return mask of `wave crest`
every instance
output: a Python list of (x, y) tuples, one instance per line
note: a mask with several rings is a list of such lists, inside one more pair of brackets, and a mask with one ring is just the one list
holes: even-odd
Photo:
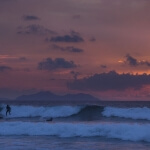
[[(40, 106), (42, 107), (26, 106), (11, 106), (11, 115), (8, 115), (7, 119), (8, 118), (26, 117), (55, 117), (53, 118), (58, 117), (65, 117), (70, 116), (74, 114), (76, 114), (81, 111), (82, 108), (85, 108), (82, 106), (58, 106), (46, 107)], [(5, 116), (5, 109), (3, 109), (1, 112), (2, 115)], [(4, 106), (2, 107), (4, 108)]]
[(115, 138), (123, 140), (138, 141), (143, 141), (150, 142), (150, 129), (149, 131), (150, 125), (148, 124), (135, 124), (115, 123), (110, 124), (108, 123), (89, 124), (79, 123), (48, 123), (20, 122), (2, 122), (4, 123), (0, 123), (1, 128), (0, 129), (0, 135), (26, 135), (30, 136), (39, 135), (45, 135), (62, 137), (77, 137), (77, 136), (81, 137), (85, 137), (102, 136), (109, 138)]
[(150, 108), (145, 107), (141, 108), (121, 108), (109, 107), (105, 107), (103, 112), (102, 113), (103, 116), (108, 117), (114, 116), (117, 117), (129, 118), (134, 119), (143, 119), (150, 120), (150, 114), (149, 116), (150, 112)]

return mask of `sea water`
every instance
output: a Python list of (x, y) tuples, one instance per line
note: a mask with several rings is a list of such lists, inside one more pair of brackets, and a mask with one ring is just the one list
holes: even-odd
[[(1, 104), (1, 110), (0, 115), (4, 117), (0, 121), (0, 149), (5, 150), (22, 150), (26, 149), (31, 150), (50, 150), (48, 149), (57, 150), (78, 150), (76, 149), (85, 150), (129, 150), (133, 149), (140, 150), (150, 150), (150, 107), (148, 102), (105, 102), (100, 104), (94, 105), (88, 104), (90, 105), (54, 105), (56, 106), (48, 105), (43, 105), (41, 101), (41, 103), (37, 105), (31, 104), (25, 105), (16, 103), (11, 105), (11, 115), (7, 116), (5, 114), (5, 110), (6, 104)], [(54, 121), (48, 121), (52, 117)]]

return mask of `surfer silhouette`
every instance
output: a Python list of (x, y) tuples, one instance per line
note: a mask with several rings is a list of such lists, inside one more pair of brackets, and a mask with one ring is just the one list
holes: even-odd
[(45, 121), (52, 121), (53, 119), (51, 116), (50, 118)]
[(9, 112), (9, 115), (11, 115), (11, 108), (8, 104), (6, 107), (6, 117)]

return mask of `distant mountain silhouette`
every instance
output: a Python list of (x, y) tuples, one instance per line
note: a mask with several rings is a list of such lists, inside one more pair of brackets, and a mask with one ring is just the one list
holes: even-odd
[(58, 99), (56, 98), (60, 97), (48, 91), (43, 91), (36, 93), (36, 94), (24, 95), (17, 97), (16, 100), (45, 100)]
[(99, 101), (99, 99), (94, 97), (91, 95), (82, 93), (76, 94), (68, 94), (61, 96), (62, 95), (57, 95), (51, 92), (47, 91), (41, 91), (43, 92), (39, 92), (35, 94), (27, 95), (23, 95), (16, 98), (15, 100), (28, 101), (35, 101), (33, 100), (38, 101)]

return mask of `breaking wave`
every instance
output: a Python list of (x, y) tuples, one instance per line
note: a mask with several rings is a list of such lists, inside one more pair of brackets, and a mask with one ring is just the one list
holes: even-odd
[[(8, 118), (26, 117), (55, 117), (53, 118), (58, 117), (65, 117), (70, 116), (74, 114), (76, 114), (81, 111), (84, 107), (82, 106), (58, 106), (46, 107), (42, 106), (38, 107), (30, 106), (11, 106), (11, 115), (8, 115), (7, 119)], [(2, 108), (3, 108), (1, 112), (1, 113), (5, 118), (5, 107), (3, 104)]]
[(111, 116), (120, 117), (126, 118), (137, 119), (141, 119), (150, 120), (150, 108), (145, 107), (141, 108), (121, 108), (109, 107), (105, 107), (103, 112), (102, 113), (103, 116), (108, 117), (113, 117)]
[[(145, 107), (141, 108), (128, 108), (106, 107), (94, 105), (82, 106), (23, 106), (25, 105), (18, 106), (12, 105), (11, 108), (11, 115), (8, 115), (7, 118), (11, 118), (30, 117), (54, 117), (52, 118), (61, 117), (72, 117), (72, 119), (76, 119), (82, 121), (86, 121), (101, 120), (101, 118), (102, 116), (107, 117), (118, 117), (134, 119), (141, 119), (150, 120), (150, 108)], [(1, 110), (0, 115), (2, 115), (5, 119), (5, 111), (6, 113), (5, 106), (7, 105), (2, 105), (2, 108), (4, 109)]]
[(26, 122), (1, 122), (0, 125), (1, 126), (0, 131), (0, 135), (18, 135), (36, 136), (34, 135), (43, 136), (43, 135), (50, 136), (57, 136), (62, 138), (67, 137), (99, 137), (103, 136), (107, 138), (114, 138), (123, 140), (138, 141), (143, 141), (150, 142), (150, 125), (148, 124), (137, 124), (117, 123), (110, 123), (112, 124), (106, 123), (87, 124), (83, 123), (48, 123), (42, 122), (44, 123)]

